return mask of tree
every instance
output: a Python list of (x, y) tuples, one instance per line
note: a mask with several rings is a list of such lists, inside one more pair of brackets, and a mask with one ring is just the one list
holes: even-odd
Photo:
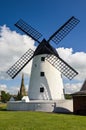
[(72, 99), (72, 95), (70, 94), (65, 94), (65, 99)]
[(1, 101), (5, 103), (8, 101), (9, 101), (9, 100), (11, 96), (10, 94), (5, 92), (6, 91), (1, 91)]

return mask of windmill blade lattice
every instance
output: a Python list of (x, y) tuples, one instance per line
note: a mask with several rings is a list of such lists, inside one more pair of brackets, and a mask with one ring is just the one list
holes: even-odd
[(76, 71), (63, 60), (59, 57), (57, 57), (53, 55), (47, 55), (45, 59), (57, 69), (64, 75), (69, 79), (71, 80), (72, 79), (79, 73)]
[(33, 57), (34, 55), (34, 51), (31, 49), (30, 49), (16, 62), (7, 72), (7, 74), (12, 78), (14, 78), (24, 67)]
[(37, 40), (43, 35), (40, 33), (32, 27), (25, 22), (21, 19), (14, 25), (17, 27), (27, 34), (28, 35), (33, 39), (39, 43), (41, 43)]
[(77, 19), (73, 16), (62, 26), (50, 37), (48, 41), (52, 40), (53, 42), (57, 44), (70, 32), (79, 22), (79, 20)]

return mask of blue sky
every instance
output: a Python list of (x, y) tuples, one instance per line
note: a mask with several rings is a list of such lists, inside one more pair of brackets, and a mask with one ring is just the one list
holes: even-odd
[(79, 19), (80, 21), (79, 25), (71, 32), (66, 39), (66, 44), (64, 40), (58, 45), (60, 46), (64, 44), (64, 47), (73, 47), (74, 49), (74, 51), (81, 51), (85, 50), (86, 52), (85, 43), (86, 39), (85, 35), (86, 29), (85, 30), (86, 18), (86, 14), (85, 16), (86, 8), (86, 1), (84, 0), (21, 0), (23, 1), (15, 0), (7, 0), (9, 1), (4, 0), (0, 0), (0, 25), (6, 24), (10, 29), (15, 30), (17, 30), (14, 24), (17, 20), (21, 18), (25, 20), (27, 23), (31, 23), (30, 24), (41, 32), (45, 38), (47, 38), (63, 24), (68, 19), (73, 15)]
[[(35, 28), (40, 32), (42, 33), (44, 38), (49, 39), (47, 38), (51, 35), (63, 24), (72, 16), (74, 16), (80, 20), (80, 23), (70, 32), (68, 36), (67, 36), (59, 43), (58, 48), (61, 47), (68, 48), (72, 48), (74, 53), (80, 52), (80, 55), (82, 51), (85, 55), (86, 49), (86, 27), (85, 29), (86, 21), (86, 14), (85, 16), (86, 10), (86, 0), (20, 0), (0, 0), (0, 26), (6, 25), (11, 31), (15, 31), (22, 34), (22, 32), (17, 29), (14, 25), (17, 21), (21, 18), (29, 24)], [(13, 82), (11, 79), (9, 81), (4, 79), (5, 80), (1, 79), (0, 81), (1, 87), (3, 84), (10, 87), (12, 83), (12, 86), (19, 86), (20, 82), (20, 77), (16, 77)], [(28, 79), (26, 75), (26, 83), (27, 85), (29, 81)], [(82, 80), (81, 80), (76, 83), (81, 83)], [(22, 43), (21, 46), (22, 48)], [(76, 82), (75, 80), (74, 82)], [(54, 47), (54, 44), (53, 45)], [(86, 70), (85, 71), (86, 73)]]

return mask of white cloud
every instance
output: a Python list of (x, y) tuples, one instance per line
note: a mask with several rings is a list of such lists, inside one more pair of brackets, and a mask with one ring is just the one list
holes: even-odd
[[(25, 35), (21, 35), (16, 32), (17, 31), (11, 31), (8, 27), (7, 28), (5, 24), (4, 26), (0, 27), (0, 78), (3, 78), (7, 76), (5, 72), (22, 56), (28, 49), (32, 48), (33, 50), (35, 49), (34, 42), (31, 38)], [(30, 62), (28, 70), (28, 74), (30, 74), (30, 70), (31, 64)], [(27, 68), (24, 68), (26, 69), (22, 71), (25, 71), (27, 74)]]
[(16, 94), (17, 96), (19, 89), (20, 91), (20, 86), (10, 86), (12, 87), (7, 87), (7, 92), (11, 94)]
[(3, 91), (4, 91), (11, 94), (17, 94), (20, 88), (20, 86), (12, 86), (10, 87), (5, 84), (0, 84), (0, 92)]
[(65, 93), (69, 94), (72, 93), (79, 91), (80, 91), (82, 84), (83, 83), (73, 83), (69, 84), (71, 83), (67, 83), (64, 85), (65, 89)]
[(61, 58), (63, 59), (72, 67), (79, 73), (78, 76), (75, 77), (75, 79), (80, 80), (80, 81), (85, 79), (86, 77), (86, 53), (84, 52), (77, 52), (73, 53), (73, 49), (71, 48), (58, 48), (57, 50)]
[(7, 87), (6, 84), (0, 84), (0, 91), (7, 91)]

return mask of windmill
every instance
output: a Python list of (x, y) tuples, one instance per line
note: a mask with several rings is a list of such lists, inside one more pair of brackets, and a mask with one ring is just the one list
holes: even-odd
[(34, 40), (39, 43), (39, 44), (34, 52), (32, 49), (30, 49), (7, 71), (7, 73), (11, 78), (15, 78), (16, 75), (25, 67), (27, 63), (29, 63), (32, 58), (33, 58), (32, 68), (30, 80), (29, 89), (29, 96), (30, 100), (51, 100), (64, 99), (64, 90), (63, 92), (64, 86), (63, 88), (62, 74), (71, 80), (72, 79), (79, 73), (75, 70), (62, 59), (59, 55), (55, 48), (49, 43), (52, 41), (57, 45), (79, 22), (79, 20), (73, 16), (70, 19), (58, 29), (54, 34), (50, 36), (48, 40), (44, 39), (41, 41), (39, 40), (42, 36), (43, 35), (36, 30), (21, 19), (14, 25), (17, 27), (32, 38)]

